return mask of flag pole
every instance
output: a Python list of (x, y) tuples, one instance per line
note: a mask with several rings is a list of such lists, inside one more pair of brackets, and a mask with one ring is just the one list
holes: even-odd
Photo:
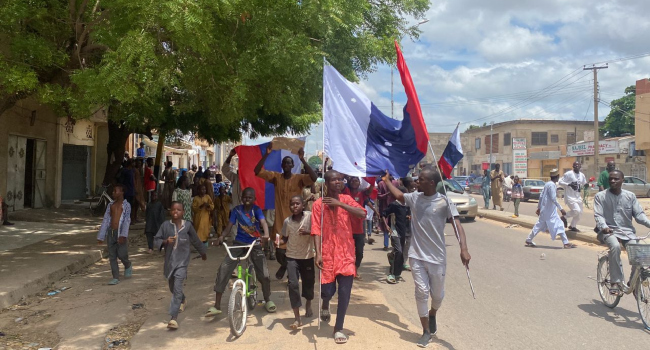
[[(474, 288), (471, 279), (469, 271), (469, 266), (465, 265), (467, 277), (471, 290), (474, 299), (476, 299)], [(438, 165), (437, 159), (434, 151), (429, 140), (428, 145), (433, 157), (433, 159), (435, 166), (441, 174), (442, 178), (442, 172)], [(455, 218), (452, 217), (452, 224), (454, 229), (455, 235), (460, 245), (460, 237), (458, 233), (458, 229)], [(442, 179), (443, 183), (443, 191), (446, 198), (447, 196), (446, 186), (444, 184), (444, 179)], [(447, 204), (451, 213), (451, 205), (448, 199)], [(456, 128), (458, 128), (460, 123), (458, 123)]]

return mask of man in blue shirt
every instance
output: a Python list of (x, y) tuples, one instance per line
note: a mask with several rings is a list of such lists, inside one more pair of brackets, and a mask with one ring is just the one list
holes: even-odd
[[(218, 240), (219, 246), (235, 224), (237, 227), (237, 233), (233, 245), (234, 247), (248, 245), (255, 243), (250, 255), (259, 282), (261, 283), (263, 295), (265, 302), (265, 307), (268, 312), (276, 312), (276, 306), (270, 299), (271, 290), (269, 274), (266, 259), (263, 251), (262, 246), (268, 243), (269, 236), (268, 225), (260, 207), (254, 204), (256, 198), (254, 189), (250, 188), (243, 189), (242, 196), (242, 204), (234, 208), (231, 212), (229, 222)], [(221, 298), (228, 284), (231, 274), (238, 264), (236, 260), (232, 260), (227, 254), (219, 269), (215, 283), (214, 291), (216, 292), (214, 306), (209, 308), (205, 315), (207, 317), (212, 317), (221, 314)], [(231, 251), (233, 257), (237, 257), (246, 255), (248, 249), (240, 248)], [(260, 238), (262, 241), (262, 245), (257, 242)], [(263, 236), (260, 232), (260, 227), (263, 231)]]
[(141, 141), (140, 146), (137, 150), (136, 156), (139, 158), (145, 158), (145, 151), (144, 147), (145, 145), (143, 141), (142, 143)]

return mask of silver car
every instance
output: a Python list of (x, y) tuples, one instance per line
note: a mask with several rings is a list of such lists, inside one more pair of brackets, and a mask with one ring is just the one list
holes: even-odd
[(539, 200), (542, 191), (545, 185), (545, 181), (538, 179), (524, 179), (522, 184), (524, 196), (523, 201), (527, 201), (533, 199)]
[(630, 176), (625, 176), (623, 185), (622, 183), (622, 188), (629, 191), (633, 193), (638, 197), (650, 197), (650, 183), (647, 182), (636, 177)]
[(474, 221), (478, 213), (478, 203), (469, 193), (465, 191), (463, 187), (453, 180), (444, 180), (448, 198), (456, 205), (460, 217), (465, 219), (469, 221)]

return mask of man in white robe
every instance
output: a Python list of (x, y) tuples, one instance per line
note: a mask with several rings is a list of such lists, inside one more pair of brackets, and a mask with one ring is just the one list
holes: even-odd
[(569, 209), (569, 210), (565, 216), (572, 219), (568, 228), (569, 231), (578, 232), (577, 225), (583, 210), (582, 189), (587, 183), (585, 175), (580, 172), (581, 167), (581, 163), (577, 162), (573, 162), (573, 169), (565, 173), (558, 183), (565, 189), (565, 203)]
[(559, 178), (559, 173), (558, 169), (553, 169), (550, 173), (551, 181), (546, 183), (540, 197), (538, 204), (537, 214), (539, 218), (525, 242), (527, 247), (537, 247), (533, 241), (534, 237), (541, 231), (549, 231), (553, 241), (559, 235), (563, 241), (564, 248), (574, 248), (577, 246), (569, 242), (564, 229), (564, 225), (557, 212), (558, 208), (564, 217), (566, 214), (557, 200), (557, 188), (556, 183)]

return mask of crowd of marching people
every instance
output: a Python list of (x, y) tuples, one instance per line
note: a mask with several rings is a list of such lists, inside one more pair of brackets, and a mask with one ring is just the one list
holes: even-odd
[[(137, 220), (137, 209), (145, 210), (145, 230), (149, 253), (165, 249), (164, 275), (168, 282), (171, 295), (169, 329), (178, 329), (178, 314), (184, 310), (187, 300), (183, 292), (192, 246), (205, 261), (208, 247), (226, 242), (237, 247), (261, 242), (254, 246), (250, 257), (261, 287), (266, 311), (272, 313), (278, 310), (271, 297), (271, 280), (267, 260), (277, 260), (280, 266), (273, 276), (280, 281), (287, 275), (290, 302), (295, 318), (291, 328), (298, 329), (303, 325), (300, 313), (305, 298), (304, 317), (310, 318), (315, 314), (311, 304), (315, 296), (316, 279), (320, 271), (320, 295), (322, 306), (318, 314), (323, 322), (331, 320), (330, 301), (338, 292), (338, 301), (333, 336), (336, 343), (348, 342), (343, 327), (354, 281), (363, 279), (359, 269), (363, 260), (365, 244), (374, 244), (373, 231), (383, 236), (383, 246), (388, 258), (386, 282), (393, 284), (403, 281), (402, 271), (412, 271), (414, 281), (416, 305), (423, 329), (418, 345), (425, 347), (437, 331), (436, 314), (443, 300), (446, 258), (443, 228), (447, 222), (455, 221), (454, 227), (461, 244), (461, 260), (466, 266), (470, 259), (463, 230), (455, 206), (435, 189), (442, 179), (437, 170), (428, 167), (421, 171), (417, 180), (409, 177), (394, 179), (387, 173), (381, 178), (359, 178), (342, 174), (325, 165), (325, 171), (314, 169), (305, 161), (303, 149), (298, 150), (298, 158), (302, 164), (302, 173), (294, 174), (294, 158), (282, 158), (282, 173), (265, 170), (265, 162), (272, 149), (271, 143), (254, 170), (256, 176), (275, 186), (275, 211), (264, 211), (255, 203), (257, 194), (253, 188), (242, 188), (237, 172), (230, 164), (237, 151), (232, 150), (221, 168), (222, 174), (212, 174), (210, 170), (195, 168), (178, 175), (171, 162), (166, 163), (159, 181), (154, 175), (152, 158), (125, 159), (113, 192), (114, 202), (107, 207), (97, 240), (108, 245), (110, 265), (113, 277), (109, 285), (120, 283), (118, 258), (124, 266), (124, 278), (132, 276), (133, 266), (128, 257), (128, 227)], [(214, 286), (215, 302), (205, 313), (205, 317), (214, 317), (222, 313), (221, 298), (238, 263), (226, 255), (218, 269)], [(225, 183), (223, 175), (230, 181), (230, 187)]]

